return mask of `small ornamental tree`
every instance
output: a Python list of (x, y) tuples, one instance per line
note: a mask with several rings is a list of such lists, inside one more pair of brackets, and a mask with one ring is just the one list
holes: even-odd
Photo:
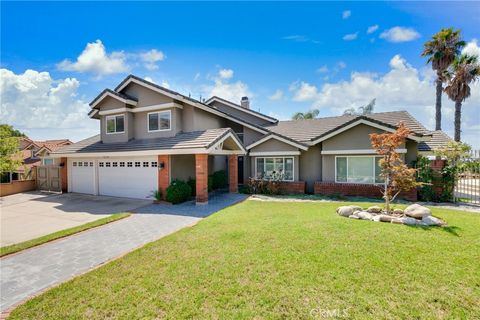
[(387, 213), (390, 213), (390, 205), (401, 191), (408, 191), (422, 184), (422, 183), (416, 181), (416, 170), (412, 168), (408, 168), (396, 150), (399, 147), (403, 144), (410, 133), (410, 130), (401, 122), (394, 133), (370, 134), (370, 138), (372, 146), (382, 158), (379, 161), (379, 165), (381, 169), (381, 174), (380, 174), (384, 181), (382, 189), (382, 194), (385, 201), (385, 209)]

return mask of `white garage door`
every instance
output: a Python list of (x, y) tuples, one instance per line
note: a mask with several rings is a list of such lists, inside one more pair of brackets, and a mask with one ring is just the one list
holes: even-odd
[(138, 157), (134, 158), (111, 158), (98, 160), (98, 178), (99, 194), (104, 195), (143, 199), (148, 198), (152, 198), (152, 194), (154, 190), (158, 189), (158, 166), (157, 157)]
[(81, 160), (76, 160), (71, 162), (71, 173), (70, 177), (71, 181), (71, 192), (90, 194), (95, 194), (94, 186), (95, 172), (94, 163), (93, 159), (83, 159)]

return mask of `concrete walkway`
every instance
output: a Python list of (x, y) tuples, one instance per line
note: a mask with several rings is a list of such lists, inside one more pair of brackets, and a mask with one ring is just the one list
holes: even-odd
[(132, 216), (122, 220), (43, 245), (9, 256), (0, 259), (1, 294), (0, 305), (0, 310), (4, 311), (47, 288), (66, 281), (93, 268), (143, 245), (190, 225), (215, 212), (245, 199), (246, 195), (226, 193), (212, 197), (207, 205), (196, 206), (192, 202), (173, 206), (169, 205), (150, 205), (136, 210)]

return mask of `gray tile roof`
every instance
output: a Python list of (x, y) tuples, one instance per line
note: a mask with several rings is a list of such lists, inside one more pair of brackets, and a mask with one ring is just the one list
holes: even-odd
[(326, 135), (346, 125), (359, 119), (364, 119), (394, 128), (398, 125), (399, 122), (404, 122), (407, 127), (411, 129), (414, 134), (420, 136), (429, 134), (429, 131), (406, 111), (396, 111), (392, 112), (375, 113), (364, 116), (346, 115), (334, 117), (327, 117), (308, 120), (298, 120), (280, 121), (277, 125), (267, 126), (266, 128), (271, 131), (301, 142), (308, 143), (316, 139)]
[(432, 131), (432, 136), (431, 140), (424, 142), (419, 143), (418, 146), (418, 151), (425, 152), (433, 151), (447, 145), (448, 142), (453, 141), (449, 136), (442, 131), (440, 130), (436, 130), (438, 131)]
[[(208, 99), (207, 98), (207, 102), (213, 99), (216, 99), (222, 102), (229, 103), (238, 107), (240, 110), (244, 109), (242, 106), (230, 101), (217, 96), (213, 96)], [(272, 117), (252, 109), (248, 109), (248, 111), (254, 114), (270, 119), (271, 122), (278, 122), (278, 119)], [(247, 119), (246, 121), (248, 121)]]
[(123, 143), (102, 143), (99, 135), (94, 136), (68, 146), (57, 151), (51, 154), (85, 153), (135, 151), (158, 150), (177, 150), (195, 148), (209, 148), (228, 133), (234, 133), (230, 128), (222, 128), (218, 129), (213, 129), (183, 133), (180, 133), (173, 137), (163, 138), (156, 138), (133, 140)]

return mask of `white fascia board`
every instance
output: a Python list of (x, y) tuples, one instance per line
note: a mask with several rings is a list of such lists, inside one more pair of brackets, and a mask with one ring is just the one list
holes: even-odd
[[(376, 150), (372, 149), (357, 149), (355, 150), (327, 150), (321, 151), (322, 156), (323, 155), (335, 155), (354, 154), (377, 154)], [(407, 149), (396, 149), (395, 151), (398, 153), (407, 153)]]
[(59, 158), (62, 157), (74, 158), (101, 157), (105, 158), (106, 157), (136, 156), (161, 155), (172, 155), (195, 154), (206, 154), (208, 153), (206, 148), (193, 148), (189, 149), (177, 149), (155, 150), (129, 151), (107, 152), (92, 152), (88, 153), (84, 152), (80, 153), (50, 154), (51, 157)]
[(137, 102), (133, 100), (127, 99), (122, 98), (107, 91), (93, 104), (90, 106), (93, 108), (101, 102), (105, 97), (109, 96), (124, 103), (129, 104), (136, 106), (137, 104)]
[(88, 116), (91, 117), (89, 118), (93, 118), (99, 111), (98, 109), (94, 109), (94, 112)]
[(250, 151), (249, 156), (294, 156), (299, 155), (302, 153), (299, 151), (270, 151), (266, 152), (251, 152)]
[(99, 111), (99, 115), (108, 115), (127, 112), (135, 113), (152, 111), (168, 109), (174, 108), (178, 108), (182, 109), (184, 108), (180, 105), (172, 102), (171, 103), (167, 103), (142, 107), (134, 108), (120, 108), (102, 111)]
[[(352, 128), (360, 124), (364, 124), (373, 127), (389, 132), (395, 132), (396, 130), (389, 127), (385, 126), (364, 119), (360, 119), (348, 125), (338, 129), (325, 136), (324, 136), (312, 141), (312, 144), (316, 144), (323, 141), (328, 139), (343, 132)], [(424, 141), (422, 137), (415, 136), (413, 135), (409, 135), (408, 138), (415, 141)]]
[(188, 104), (199, 108), (203, 110), (214, 114), (240, 124), (253, 130), (264, 134), (268, 133), (268, 131), (249, 124), (229, 116), (210, 107), (206, 107), (200, 103), (191, 101), (178, 94), (174, 94), (150, 85), (139, 81), (136, 79), (131, 78), (122, 85), (122, 86), (117, 89), (117, 91), (121, 91), (129, 84), (133, 82), (144, 87), (154, 91), (165, 95), (169, 97)]
[(211, 102), (217, 101), (217, 102), (225, 104), (235, 109), (249, 114), (267, 121), (271, 123), (276, 123), (279, 121), (264, 116), (256, 113), (252, 111), (249, 109), (244, 108), (226, 100), (221, 100), (216, 97), (212, 97), (205, 102), (205, 104), (210, 105)]
[[(207, 150), (209, 154), (246, 154), (246, 150), (245, 149), (241, 143), (236, 137), (233, 133), (230, 132), (223, 137)], [(216, 147), (224, 142), (227, 138), (231, 138), (233, 139), (240, 150), (216, 150)]]
[(308, 150), (308, 147), (283, 138), (274, 134), (270, 134), (255, 142), (247, 146), (247, 150), (249, 150), (254, 147), (259, 145), (271, 139), (274, 139), (282, 142), (292, 146), (296, 147), (305, 151)]

